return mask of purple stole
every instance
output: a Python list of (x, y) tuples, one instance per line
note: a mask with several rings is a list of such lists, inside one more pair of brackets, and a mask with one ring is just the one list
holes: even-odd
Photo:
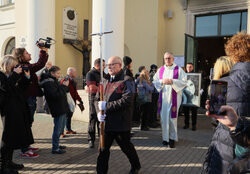
[[(172, 105), (171, 114), (171, 118), (176, 118), (177, 116), (177, 94), (173, 88), (172, 89)], [(158, 110), (158, 114), (160, 114), (162, 106), (162, 91), (160, 91), (159, 100)], [(180, 68), (176, 65), (175, 69), (174, 67), (173, 79), (178, 79), (178, 68)], [(160, 69), (159, 74), (159, 79), (161, 80), (163, 79), (163, 75), (165, 68), (163, 65)]]

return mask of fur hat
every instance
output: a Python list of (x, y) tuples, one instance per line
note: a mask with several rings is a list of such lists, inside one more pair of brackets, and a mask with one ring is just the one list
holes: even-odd
[(128, 66), (132, 61), (132, 59), (130, 57), (126, 56), (124, 56), (123, 59), (124, 66)]

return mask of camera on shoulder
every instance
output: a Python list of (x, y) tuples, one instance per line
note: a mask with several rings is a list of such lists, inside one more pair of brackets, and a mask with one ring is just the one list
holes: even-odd
[[(45, 38), (47, 39), (42, 38), (38, 38), (40, 39), (35, 43), (40, 47), (48, 48), (48, 50), (51, 46), (51, 45), (55, 44), (55, 40), (49, 37)], [(45, 42), (40, 42), (40, 41), (44, 41)]]

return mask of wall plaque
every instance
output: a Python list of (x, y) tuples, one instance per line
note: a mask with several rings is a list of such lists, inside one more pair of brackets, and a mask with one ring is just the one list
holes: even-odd
[(77, 23), (78, 22), (77, 17), (77, 12), (71, 7), (65, 7), (67, 8), (63, 8), (63, 39), (67, 39), (76, 40), (78, 36)]

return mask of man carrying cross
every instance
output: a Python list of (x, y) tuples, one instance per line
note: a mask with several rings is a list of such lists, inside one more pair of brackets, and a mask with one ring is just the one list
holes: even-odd
[[(98, 115), (98, 120), (101, 122), (105, 121), (105, 130), (104, 139), (105, 137), (104, 145), (104, 149), (100, 151), (97, 161), (97, 174), (106, 174), (108, 171), (108, 162), (110, 154), (110, 147), (115, 139), (117, 143), (128, 158), (130, 162), (131, 166), (130, 174), (137, 174), (141, 167), (137, 153), (133, 145), (130, 140), (130, 134), (132, 118), (133, 96), (133, 88), (132, 84), (134, 84), (132, 78), (128, 76), (124, 75), (122, 68), (122, 61), (120, 57), (114, 56), (109, 58), (107, 66), (108, 68), (108, 73), (107, 77), (103, 80), (104, 92), (103, 101), (96, 102), (96, 107)], [(100, 95), (101, 94), (97, 93), (96, 99), (99, 99)], [(104, 111), (104, 114), (103, 114), (99, 111)]]
[(178, 112), (182, 99), (182, 91), (186, 86), (187, 76), (185, 72), (179, 67), (174, 63), (174, 57), (171, 53), (167, 52), (164, 55), (165, 65), (160, 68), (157, 72), (154, 77), (153, 83), (154, 83), (156, 89), (160, 92), (158, 113), (161, 115), (161, 121), (162, 131), (163, 145), (170, 146), (170, 148), (175, 148), (175, 141), (178, 142), (177, 129), (177, 120)]

